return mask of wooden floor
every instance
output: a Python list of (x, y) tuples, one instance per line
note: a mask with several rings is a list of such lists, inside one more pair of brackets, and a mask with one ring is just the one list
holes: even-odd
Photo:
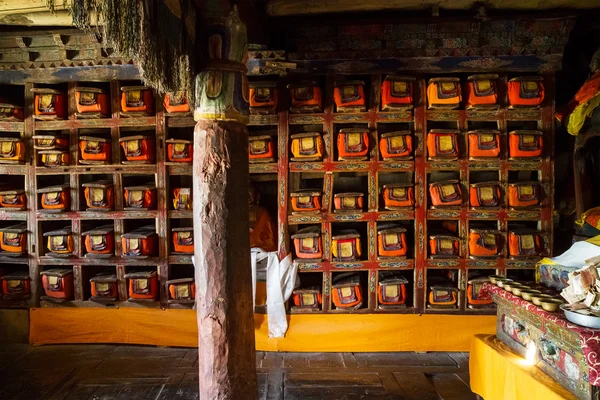
[[(31, 347), (24, 345), (0, 345), (0, 399), (50, 399), (54, 400), (93, 399), (117, 399), (121, 400), (150, 399), (198, 399), (197, 350), (193, 349), (100, 345), (57, 346)], [(434, 399), (455, 400), (476, 399), (468, 387), (468, 353), (257, 353), (257, 360), (260, 400), (387, 400), (406, 399), (425, 400)]]

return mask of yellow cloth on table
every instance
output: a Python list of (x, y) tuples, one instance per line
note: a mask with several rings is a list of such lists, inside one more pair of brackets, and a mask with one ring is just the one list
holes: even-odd
[(527, 364), (526, 360), (517, 354), (493, 335), (478, 334), (473, 338), (471, 345), (469, 366), (470, 374), (470, 386), (472, 391), (487, 400), (553, 400), (576, 399), (576, 397), (537, 367)]

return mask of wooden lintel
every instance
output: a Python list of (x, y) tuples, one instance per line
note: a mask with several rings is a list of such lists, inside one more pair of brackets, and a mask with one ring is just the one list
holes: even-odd
[(123, 64), (123, 65), (89, 66), (75, 67), (39, 69), (7, 70), (0, 70), (0, 84), (23, 84), (26, 82), (39, 82), (52, 83), (78, 81), (98, 81), (121, 80), (135, 80), (140, 79), (139, 69), (134, 64)]
[[(269, 0), (267, 4), (267, 13), (272, 16), (311, 15), (331, 13), (400, 10), (425, 10), (430, 9), (434, 6), (439, 6), (440, 9), (455, 10), (463, 10), (472, 8), (482, 1), (475, 0), (372, 0), (368, 1), (360, 0)], [(584, 9), (599, 8), (598, 0), (580, 0), (576, 1), (568, 0), (488, 0), (484, 3), (491, 9), (522, 10), (547, 10), (560, 8), (575, 9)]]

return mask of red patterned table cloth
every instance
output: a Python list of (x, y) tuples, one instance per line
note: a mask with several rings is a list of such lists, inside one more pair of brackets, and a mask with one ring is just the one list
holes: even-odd
[(554, 313), (547, 312), (531, 303), (497, 286), (490, 283), (485, 283), (482, 288), (482, 292), (498, 295), (519, 306), (539, 316), (544, 320), (550, 321), (579, 335), (581, 346), (586, 360), (589, 367), (589, 383), (594, 386), (600, 386), (600, 329), (592, 329), (573, 324), (567, 320), (562, 311)]

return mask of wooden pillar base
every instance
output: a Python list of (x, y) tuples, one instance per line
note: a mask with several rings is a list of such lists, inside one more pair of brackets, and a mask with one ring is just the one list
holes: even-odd
[(241, 123), (199, 120), (196, 125), (194, 135), (193, 190), (196, 298), (199, 334), (199, 373), (200, 398), (204, 400), (230, 399), (235, 400), (256, 399), (257, 393), (252, 295), (250, 258), (249, 254), (248, 187), (248, 132), (246, 127)]

